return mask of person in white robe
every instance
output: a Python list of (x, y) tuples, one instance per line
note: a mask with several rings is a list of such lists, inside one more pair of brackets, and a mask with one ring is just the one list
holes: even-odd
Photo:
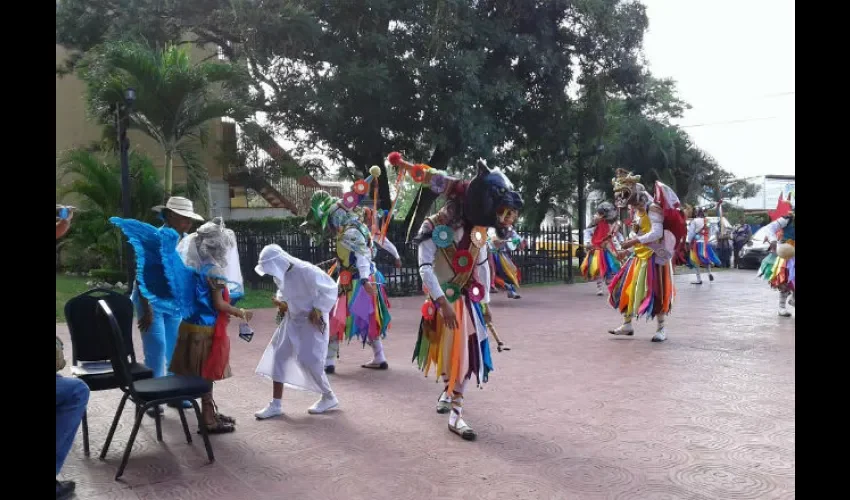
[(299, 390), (320, 394), (321, 398), (307, 410), (311, 414), (320, 414), (338, 407), (338, 401), (332, 390), (324, 370), (324, 364), (328, 349), (329, 331), (329, 314), (337, 299), (338, 291), (336, 282), (317, 266), (291, 256), (278, 245), (272, 244), (262, 248), (255, 271), (259, 274), (272, 276), (278, 288), (275, 299), (283, 316), (256, 369), (257, 374), (273, 380), (273, 399), (267, 406), (255, 414), (256, 418), (262, 420), (283, 414), (282, 401), (284, 386)]

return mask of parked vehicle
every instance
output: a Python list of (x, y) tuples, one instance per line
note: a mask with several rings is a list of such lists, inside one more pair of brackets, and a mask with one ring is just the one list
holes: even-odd
[(743, 247), (735, 257), (738, 269), (750, 269), (755, 270), (759, 269), (762, 261), (769, 253), (769, 244), (765, 242), (763, 238), (757, 241), (754, 237)]
[(578, 241), (578, 231), (574, 230), (572, 236), (572, 244), (565, 240), (559, 239), (553, 239), (552, 236), (546, 235), (542, 236), (534, 241), (533, 249), (537, 253), (544, 253), (553, 257), (560, 258), (566, 258), (569, 250), (571, 256), (576, 257), (579, 248)]

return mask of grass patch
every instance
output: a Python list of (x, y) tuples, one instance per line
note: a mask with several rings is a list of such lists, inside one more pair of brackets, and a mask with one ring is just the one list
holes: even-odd
[[(88, 277), (71, 276), (56, 274), (56, 323), (65, 322), (64, 309), (65, 303), (72, 298), (89, 290), (91, 288), (85, 284), (93, 278)], [(273, 307), (271, 300), (272, 292), (264, 290), (252, 290), (248, 289), (244, 298), (236, 305), (246, 309), (260, 309)]]
[(56, 323), (65, 322), (64, 309), (65, 303), (73, 297), (87, 291), (90, 287), (86, 286), (86, 281), (92, 279), (87, 277), (82, 277), (61, 275), (57, 274), (56, 277)]

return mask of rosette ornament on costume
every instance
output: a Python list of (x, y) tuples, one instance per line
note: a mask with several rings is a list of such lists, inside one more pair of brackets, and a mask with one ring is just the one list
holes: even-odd
[(426, 299), (422, 306), (421, 311), (422, 317), (427, 321), (432, 321), (436, 315), (437, 309), (434, 303), (431, 299)]
[(426, 181), (428, 166), (421, 164), (415, 164), (409, 173), (411, 177), (414, 181), (418, 183), (422, 183)]
[(431, 177), (430, 188), (434, 193), (441, 194), (445, 192), (448, 187), (449, 181), (445, 176), (437, 175)]
[(354, 192), (348, 192), (343, 195), (342, 202), (346, 209), (352, 210), (358, 206), (360, 201), (360, 197)]
[(360, 180), (355, 181), (353, 185), (352, 190), (356, 195), (364, 196), (368, 194), (369, 187), (369, 183), (364, 180), (360, 179)]
[(449, 303), (453, 303), (458, 300), (461, 296), (462, 292), (460, 286), (454, 283), (443, 283), (442, 286), (445, 296)]
[(471, 253), (467, 250), (460, 249), (456, 251), (452, 260), (452, 267), (455, 273), (460, 274), (471, 271), (473, 266), (473, 259)]
[(477, 303), (481, 301), (484, 297), (485, 290), (481, 284), (477, 282), (473, 282), (467, 286), (467, 297), (473, 302)]
[(341, 270), (338, 277), (339, 281), (339, 285), (345, 287), (351, 285), (353, 277), (351, 272), (347, 270)]
[(482, 227), (476, 227), (471, 230), (471, 243), (478, 248), (482, 248), (488, 241), (488, 237), (486, 229)]
[(439, 248), (446, 248), (450, 246), (454, 241), (454, 234), (453, 230), (449, 227), (444, 225), (437, 225), (433, 231), (432, 238), (435, 244)]

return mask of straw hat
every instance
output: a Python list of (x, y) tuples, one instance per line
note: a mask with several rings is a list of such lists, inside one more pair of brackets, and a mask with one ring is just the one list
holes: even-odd
[(152, 208), (153, 212), (160, 213), (163, 209), (167, 209), (179, 215), (198, 221), (205, 221), (204, 217), (194, 212), (193, 203), (192, 201), (184, 197), (171, 196), (167, 201), (165, 205), (159, 205)]

